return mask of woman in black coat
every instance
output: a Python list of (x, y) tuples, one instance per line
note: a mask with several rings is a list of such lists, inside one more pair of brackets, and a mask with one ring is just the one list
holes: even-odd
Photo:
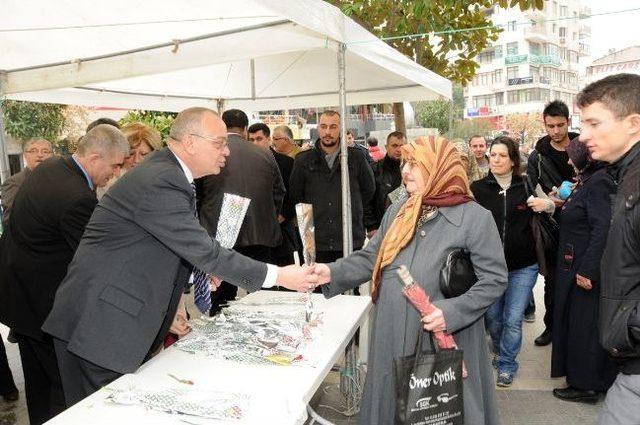
[(578, 180), (573, 191), (561, 209), (560, 234), (556, 275), (553, 340), (551, 377), (566, 376), (568, 387), (554, 389), (553, 394), (558, 398), (569, 401), (596, 402), (600, 392), (606, 392), (616, 377), (616, 366), (598, 342), (598, 318), (600, 263), (608, 232), (611, 215), (611, 196), (615, 191), (614, 182), (602, 163), (590, 161), (587, 147), (576, 138), (571, 141), (567, 149), (571, 162), (578, 172)]

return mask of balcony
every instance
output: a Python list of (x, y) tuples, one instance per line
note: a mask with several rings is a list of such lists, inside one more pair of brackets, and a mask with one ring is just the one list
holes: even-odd
[(544, 23), (536, 23), (524, 29), (524, 35), (526, 40), (533, 42), (540, 43), (547, 43), (550, 35)]
[(531, 84), (534, 82), (534, 78), (531, 76), (527, 77), (523, 77), (513, 78), (507, 80), (507, 85), (509, 86), (522, 85), (527, 84)]
[(550, 78), (545, 76), (530, 76), (526, 77), (511, 78), (507, 80), (507, 86), (514, 86), (532, 84), (537, 84), (537, 83), (541, 84), (550, 85), (551, 83)]
[(529, 57), (529, 63), (533, 64), (548, 65), (561, 66), (561, 61), (559, 57), (554, 55), (538, 55), (531, 54)]
[(523, 54), (521, 55), (511, 55), (505, 56), (505, 65), (511, 65), (515, 64), (526, 63), (528, 58), (528, 54)]
[(510, 55), (505, 57), (505, 65), (511, 65), (524, 63), (528, 62), (532, 64), (545, 65), (561, 66), (561, 61), (559, 57), (554, 55), (549, 55), (523, 54), (521, 55)]

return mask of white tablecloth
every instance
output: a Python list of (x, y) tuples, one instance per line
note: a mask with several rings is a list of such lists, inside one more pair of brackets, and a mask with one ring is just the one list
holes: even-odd
[[(193, 388), (250, 394), (251, 404), (245, 420), (230, 422), (197, 419), (191, 416), (177, 415), (148, 410), (140, 406), (122, 406), (105, 402), (105, 398), (111, 393), (103, 388), (46, 423), (53, 425), (70, 425), (181, 424), (189, 423), (232, 424), (302, 424), (307, 417), (306, 406), (346, 347), (356, 330), (366, 319), (371, 306), (370, 296), (338, 296), (328, 300), (321, 295), (313, 294), (314, 310), (323, 313), (321, 331), (309, 346), (316, 366), (304, 366), (250, 365), (215, 359), (203, 355), (186, 353), (175, 348), (165, 350), (141, 367), (135, 374), (135, 379), (146, 387), (164, 387), (180, 385), (166, 374), (170, 373), (182, 379), (191, 379), (194, 383)], [(244, 300), (258, 302), (273, 297), (291, 296), (300, 298), (300, 294), (271, 291), (260, 291), (247, 296)], [(120, 384), (124, 377), (114, 383)]]

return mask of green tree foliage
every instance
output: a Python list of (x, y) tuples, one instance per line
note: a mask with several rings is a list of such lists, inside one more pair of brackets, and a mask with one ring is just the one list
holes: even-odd
[(448, 132), (450, 124), (450, 120), (451, 102), (443, 100), (437, 100), (433, 101), (421, 102), (416, 106), (416, 121), (422, 126), (428, 128), (437, 128), (440, 134), (444, 134)]
[[(457, 83), (466, 84), (474, 77), (479, 64), (473, 59), (492, 42), (497, 40), (501, 29), (493, 25), (486, 11), (496, 5), (504, 8), (518, 6), (521, 10), (542, 9), (544, 5), (543, 0), (384, 0), (329, 0), (329, 2), (341, 8), (344, 13), (353, 18), (374, 34), (384, 39), (393, 47), (427, 68)], [(425, 34), (417, 37), (403, 37), (414, 34)]]
[(174, 119), (177, 115), (177, 113), (154, 111), (134, 110), (127, 113), (119, 122), (121, 126), (134, 122), (138, 122), (146, 124), (156, 129), (161, 134), (163, 142), (164, 143), (169, 134), (170, 129)]
[(56, 146), (66, 126), (65, 105), (20, 101), (2, 100), (2, 109), (4, 113), (5, 131), (12, 137), (22, 142), (34, 137), (42, 137), (50, 141)]

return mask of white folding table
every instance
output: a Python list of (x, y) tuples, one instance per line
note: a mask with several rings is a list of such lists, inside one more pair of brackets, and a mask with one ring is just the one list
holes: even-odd
[[(147, 387), (183, 386), (167, 375), (170, 373), (182, 379), (192, 380), (194, 389), (244, 393), (251, 397), (251, 405), (244, 420), (227, 422), (201, 419), (192, 416), (171, 414), (147, 409), (138, 405), (131, 406), (115, 405), (105, 401), (111, 391), (102, 389), (61, 413), (46, 424), (53, 425), (99, 425), (152, 424), (156, 425), (193, 423), (228, 424), (303, 424), (307, 417), (306, 406), (344, 350), (356, 331), (367, 319), (372, 304), (369, 296), (350, 296), (340, 295), (328, 300), (319, 294), (313, 294), (314, 311), (323, 313), (321, 330), (311, 343), (309, 349), (314, 366), (302, 365), (281, 366), (243, 364), (185, 352), (173, 347), (163, 351), (139, 368), (134, 379)], [(273, 297), (300, 297), (302, 294), (271, 291), (260, 291), (243, 298), (251, 302), (261, 302)], [(117, 380), (114, 384), (122, 384), (126, 376)]]

